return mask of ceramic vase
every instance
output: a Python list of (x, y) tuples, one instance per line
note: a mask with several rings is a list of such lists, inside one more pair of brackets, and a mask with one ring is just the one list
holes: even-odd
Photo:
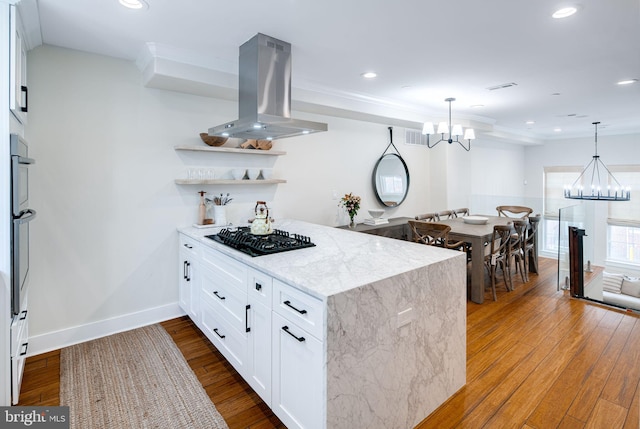
[(213, 214), (214, 222), (216, 225), (223, 226), (227, 225), (226, 209), (226, 205), (214, 205), (213, 208)]

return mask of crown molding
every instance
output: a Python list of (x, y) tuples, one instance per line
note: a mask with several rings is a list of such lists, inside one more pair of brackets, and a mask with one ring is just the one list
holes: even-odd
[[(180, 50), (161, 44), (147, 43), (145, 48), (138, 56), (135, 62), (142, 74), (144, 86), (233, 101), (238, 101), (238, 86), (237, 65), (215, 60), (203, 60), (197, 53)], [(365, 121), (414, 129), (422, 129), (423, 122), (428, 118), (434, 122), (447, 120), (444, 110), (436, 112), (430, 111), (421, 106), (349, 91), (338, 90), (303, 81), (297, 81), (292, 90), (292, 109), (297, 111)], [(486, 117), (474, 116), (455, 120), (463, 126), (475, 128), (478, 140), (485, 138), (526, 145), (542, 144), (542, 140), (495, 127), (495, 121)]]

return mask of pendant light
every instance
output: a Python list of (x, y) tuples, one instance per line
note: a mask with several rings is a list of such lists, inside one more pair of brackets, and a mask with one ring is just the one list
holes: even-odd
[[(565, 186), (564, 191), (564, 197), (572, 199), (585, 200), (620, 201), (630, 201), (630, 187), (625, 187), (621, 185), (606, 166), (601, 160), (597, 152), (597, 127), (600, 122), (593, 122), (595, 129), (595, 153), (589, 163), (571, 186)], [(582, 180), (591, 180), (585, 190)], [(614, 188), (610, 188), (613, 184)]]
[[(422, 134), (427, 136), (427, 147), (432, 148), (436, 146), (439, 142), (445, 141), (451, 144), (455, 142), (461, 145), (466, 151), (470, 151), (471, 145), (471, 140), (475, 139), (475, 133), (472, 128), (468, 128), (463, 132), (462, 126), (458, 124), (452, 125), (451, 116), (451, 102), (457, 100), (454, 98), (446, 98), (445, 101), (449, 103), (449, 120), (448, 124), (445, 122), (440, 122), (437, 129), (437, 133), (441, 135), (441, 139), (432, 144), (429, 141), (429, 136), (435, 133), (433, 123), (429, 122), (425, 122), (423, 126)], [(461, 138), (467, 142), (458, 140), (460, 136), (464, 136)], [(444, 135), (448, 133), (448, 139)]]

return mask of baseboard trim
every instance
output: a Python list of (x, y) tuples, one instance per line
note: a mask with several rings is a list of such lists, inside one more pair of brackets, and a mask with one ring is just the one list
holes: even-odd
[(29, 337), (29, 344), (27, 357), (38, 355), (44, 353), (121, 332), (149, 325), (182, 316), (186, 314), (177, 303), (174, 303), (120, 316), (70, 328)]

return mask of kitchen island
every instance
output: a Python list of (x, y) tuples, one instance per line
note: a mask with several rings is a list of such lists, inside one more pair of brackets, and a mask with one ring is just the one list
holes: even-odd
[[(464, 253), (293, 220), (279, 220), (274, 228), (310, 237), (315, 246), (266, 256), (252, 257), (205, 237), (218, 231), (190, 227), (180, 229), (181, 245), (193, 252), (195, 271), (191, 271), (192, 262), (181, 254), (181, 281), (193, 278), (198, 282), (181, 287), (191, 287), (189, 299), (181, 299), (182, 307), (288, 427), (349, 428), (412, 428), (466, 383), (466, 257)], [(247, 279), (245, 297), (233, 298), (242, 287), (225, 290), (223, 284), (236, 281), (240, 286), (244, 275)], [(245, 299), (237, 307), (243, 311), (233, 312), (232, 299)], [(235, 334), (238, 345), (226, 345)]]

